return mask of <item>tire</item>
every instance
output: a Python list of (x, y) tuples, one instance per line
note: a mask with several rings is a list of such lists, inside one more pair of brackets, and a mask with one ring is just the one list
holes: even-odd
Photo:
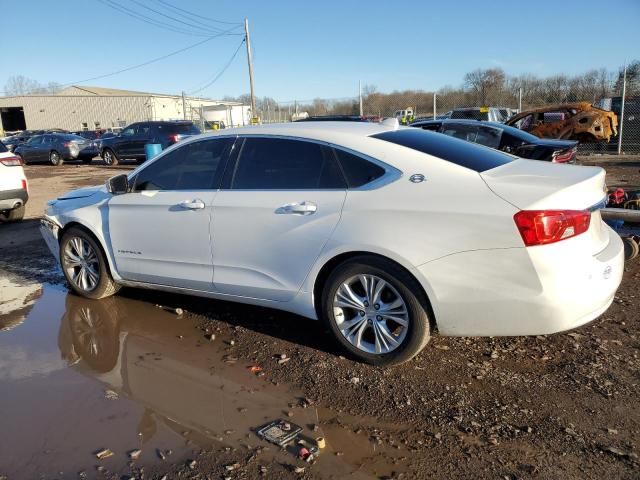
[(0, 220), (8, 222), (15, 222), (20, 221), (23, 219), (25, 212), (25, 204), (19, 207), (5, 212), (0, 214)]
[(624, 251), (625, 260), (627, 261), (635, 259), (639, 255), (640, 251), (640, 246), (634, 238), (630, 237), (623, 237)]
[(63, 234), (60, 243), (60, 264), (65, 277), (71, 288), (75, 293), (83, 297), (93, 299), (99, 299), (112, 296), (119, 290), (120, 286), (114, 282), (109, 270), (105, 255), (101, 247), (93, 237), (83, 229), (76, 227), (72, 227)]
[[(321, 302), (321, 318), (338, 342), (350, 356), (360, 361), (380, 366), (392, 366), (408, 361), (421, 351), (429, 341), (431, 332), (428, 310), (428, 301), (415, 278), (398, 265), (386, 259), (370, 256), (360, 256), (349, 260), (337, 266), (329, 276), (322, 291)], [(352, 307), (357, 303), (340, 301), (345, 297), (344, 285), (349, 285), (349, 289), (358, 299), (358, 308)], [(361, 278), (366, 278), (372, 292), (382, 285), (378, 295), (367, 295)], [(403, 321), (404, 325), (391, 319), (386, 319), (387, 314)], [(402, 304), (393, 308), (398, 299)], [(344, 327), (347, 322), (350, 326)]]
[(63, 165), (64, 161), (63, 157), (56, 151), (54, 150), (50, 152), (49, 159), (50, 163), (54, 166), (59, 166)]
[(119, 160), (115, 153), (111, 149), (107, 148), (103, 151), (102, 156), (102, 158), (106, 166), (116, 166), (119, 164)]

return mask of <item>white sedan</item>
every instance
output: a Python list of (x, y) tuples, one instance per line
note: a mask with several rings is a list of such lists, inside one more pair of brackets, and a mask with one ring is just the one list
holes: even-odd
[(308, 122), (222, 130), (215, 134), (198, 136), (177, 144), (129, 174), (112, 177), (106, 186), (76, 190), (49, 203), (41, 230), (74, 292), (96, 300), (116, 293), (121, 286), (144, 287), (271, 307), (325, 322), (337, 340), (354, 357), (373, 364), (388, 365), (409, 360), (423, 348), (434, 331), (443, 335), (485, 336), (545, 334), (578, 327), (600, 316), (611, 304), (623, 274), (623, 246), (619, 237), (602, 222), (598, 208), (605, 197), (605, 173), (601, 168), (568, 166), (522, 159), (436, 133), (388, 124), (333, 122)]

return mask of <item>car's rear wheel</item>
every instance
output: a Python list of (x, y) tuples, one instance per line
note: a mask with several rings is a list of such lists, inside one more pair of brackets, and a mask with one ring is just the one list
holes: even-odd
[(119, 289), (119, 285), (115, 283), (109, 271), (108, 265), (102, 248), (92, 236), (81, 228), (71, 227), (62, 237), (60, 244), (60, 263), (66, 279), (75, 293), (87, 298), (98, 299), (114, 295)]
[(627, 261), (635, 259), (640, 253), (640, 246), (638, 242), (632, 237), (623, 237), (624, 250), (625, 258)]
[(64, 161), (62, 157), (56, 150), (50, 152), (49, 159), (50, 163), (54, 166), (58, 166), (63, 165)]
[(7, 222), (13, 222), (22, 220), (24, 216), (25, 212), (25, 205), (20, 206), (20, 207), (7, 211), (0, 213), (0, 220)]
[(363, 256), (349, 260), (335, 268), (327, 280), (322, 293), (322, 319), (345, 350), (357, 359), (371, 364), (388, 366), (402, 363), (409, 360), (422, 350), (430, 339), (430, 325), (426, 299), (417, 281), (405, 270), (389, 260), (371, 256)]
[(118, 157), (116, 155), (112, 150), (107, 148), (103, 152), (102, 157), (105, 164), (109, 166), (114, 166), (118, 165), (119, 161)]

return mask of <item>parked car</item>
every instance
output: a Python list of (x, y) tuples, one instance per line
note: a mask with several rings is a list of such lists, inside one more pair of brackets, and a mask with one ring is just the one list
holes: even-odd
[(549, 138), (578, 140), (582, 143), (607, 142), (617, 134), (618, 118), (614, 112), (604, 110), (585, 102), (568, 104), (552, 105), (522, 112), (509, 119), (505, 124), (521, 129), (541, 138)]
[(576, 160), (578, 142), (571, 140), (558, 140), (542, 139), (516, 128), (493, 122), (480, 122), (473, 120), (428, 120), (414, 122), (410, 126), (437, 132), (506, 152), (526, 159), (549, 161), (553, 163), (569, 163), (574, 164)]
[(497, 122), (504, 122), (505, 119), (499, 109), (495, 107), (471, 107), (469, 108), (455, 108), (452, 110), (449, 118), (454, 119), (466, 119)]
[(121, 159), (134, 159), (141, 161), (146, 160), (145, 144), (161, 144), (163, 149), (191, 136), (200, 134), (200, 130), (196, 127), (192, 121), (148, 121), (131, 124), (120, 133), (110, 137), (102, 136), (100, 143), (100, 154), (106, 165), (117, 165)]
[(407, 361), (423, 348), (436, 328), (441, 335), (493, 336), (546, 334), (578, 327), (598, 317), (611, 304), (622, 277), (624, 264), (622, 239), (602, 222), (597, 207), (604, 198), (605, 171), (601, 168), (533, 162), (441, 134), (387, 123), (333, 122), (299, 122), (229, 129), (180, 142), (130, 173), (111, 177), (106, 186), (78, 189), (48, 203), (41, 230), (74, 293), (94, 300), (115, 294), (121, 286), (153, 288), (271, 307), (322, 320), (344, 349), (359, 360), (386, 365)]
[(32, 137), (26, 142), (16, 147), (14, 153), (22, 159), (25, 164), (43, 162), (48, 162), (56, 166), (62, 165), (64, 161), (80, 159), (85, 163), (90, 163), (93, 158), (98, 155), (98, 149), (95, 143), (78, 136), (69, 134), (63, 134), (51, 133), (53, 134), (37, 135)]
[(16, 156), (7, 149), (1, 141), (0, 144), (0, 221), (19, 221), (24, 217), (25, 207), (29, 196), (28, 183), (22, 166), (23, 164), (20, 158)]

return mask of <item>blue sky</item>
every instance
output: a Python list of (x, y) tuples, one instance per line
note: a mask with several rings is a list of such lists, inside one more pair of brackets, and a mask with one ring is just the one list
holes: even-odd
[[(501, 67), (509, 74), (531, 73), (543, 76), (558, 73), (574, 74), (602, 66), (614, 71), (627, 60), (640, 59), (640, 0), (494, 1), (343, 1), (326, 0), (310, 2), (296, 1), (163, 0), (197, 14), (227, 21), (249, 19), (254, 53), (256, 95), (272, 97), (280, 101), (356, 96), (359, 79), (383, 92), (405, 89), (437, 89), (446, 85), (458, 86), (466, 72), (479, 68)], [(54, 81), (64, 84), (126, 68), (200, 41), (201, 37), (172, 32), (127, 16), (97, 0), (34, 0), (4, 4), (2, 24), (2, 67), (0, 71), (0, 90), (9, 76), (20, 74), (43, 83)], [(215, 39), (183, 53), (145, 67), (85, 84), (127, 89), (171, 93), (196, 90), (220, 72), (240, 43), (241, 36), (226, 36)], [(223, 76), (200, 94), (215, 98), (245, 94), (249, 90), (245, 50), (241, 50)], [(140, 3), (171, 15), (172, 10), (155, 0), (114, 0), (128, 8), (165, 22), (171, 21), (143, 8)]]

